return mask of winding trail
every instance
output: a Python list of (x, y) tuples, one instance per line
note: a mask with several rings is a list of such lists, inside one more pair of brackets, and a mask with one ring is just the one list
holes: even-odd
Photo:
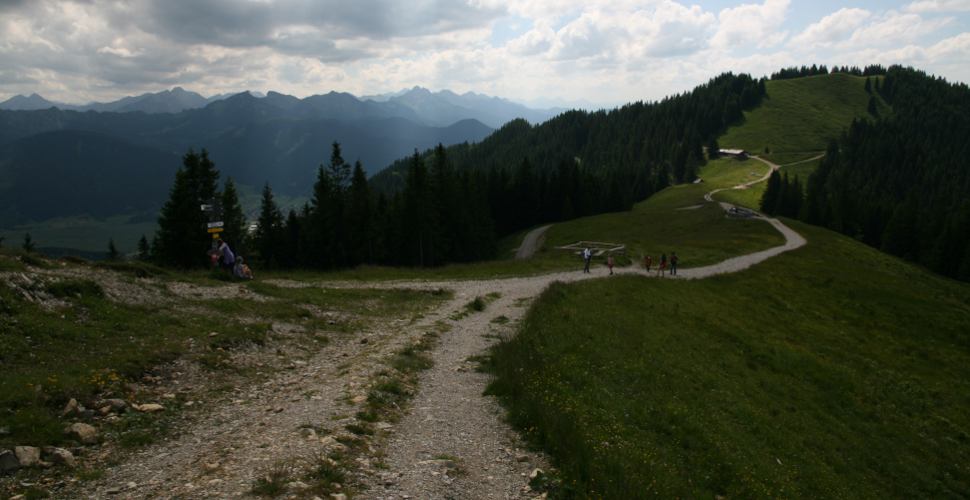
[(526, 234), (521, 245), (516, 252), (515, 258), (521, 260), (531, 258), (541, 246), (545, 236), (545, 232), (552, 226), (549, 224), (535, 229)]
[[(451, 329), (442, 335), (431, 354), (435, 365), (421, 374), (417, 392), (402, 420), (387, 428), (385, 437), (375, 442), (361, 462), (357, 479), (364, 485), (355, 498), (384, 499), (496, 499), (535, 498), (528, 486), (530, 471), (550, 467), (546, 456), (527, 449), (517, 432), (505, 421), (505, 411), (494, 398), (482, 396), (490, 377), (475, 370), (475, 357), (485, 354), (491, 345), (512, 333), (534, 299), (553, 282), (570, 282), (607, 277), (606, 267), (597, 267), (592, 274), (583, 274), (577, 264), (577, 270), (537, 276), (468, 281), (402, 281), (371, 284), (349, 283), (289, 283), (293, 286), (435, 289), (453, 289), (454, 297), (424, 314), (417, 323), (401, 318), (362, 332), (367, 344), (350, 338), (338, 341), (257, 385), (236, 388), (209, 402), (211, 415), (191, 424), (175, 438), (149, 447), (106, 472), (104, 478), (81, 487), (71, 496), (99, 498), (114, 494), (116, 498), (235, 498), (249, 496), (254, 479), (265, 476), (275, 462), (299, 460), (327, 450), (323, 440), (303, 428), (310, 423), (336, 428), (353, 421), (353, 414), (364, 408), (368, 379), (383, 368), (381, 361), (421, 336), (422, 332), (446, 324)], [(704, 267), (681, 269), (675, 279), (697, 279), (740, 271), (807, 243), (803, 237), (777, 220), (755, 215), (777, 229), (785, 237), (785, 244)], [(519, 250), (522, 255), (534, 253), (548, 225), (529, 232)], [(482, 312), (466, 313), (466, 303), (488, 295), (497, 296)], [(615, 273), (656, 277), (634, 266), (615, 269)], [(712, 203), (717, 189), (704, 197)], [(757, 158), (776, 170), (776, 164)]]
[[(517, 433), (506, 423), (504, 411), (493, 398), (481, 396), (489, 381), (489, 377), (474, 370), (470, 358), (485, 353), (488, 347), (503, 336), (512, 334), (512, 325), (523, 317), (529, 303), (553, 282), (569, 282), (605, 277), (606, 273), (583, 274), (579, 270), (533, 277), (482, 281), (446, 282), (429, 284), (456, 289), (456, 299), (447, 307), (458, 308), (478, 296), (494, 293), (502, 294), (485, 312), (450, 321), (451, 332), (442, 337), (440, 345), (433, 354), (436, 365), (421, 377), (419, 393), (414, 400), (412, 410), (400, 423), (384, 450), (384, 460), (389, 469), (372, 481), (362, 497), (377, 499), (420, 498), (483, 498), (493, 499), (532, 498), (536, 495), (528, 489), (528, 471), (548, 466), (548, 459), (541, 454), (526, 450)], [(738, 272), (777, 255), (806, 245), (806, 239), (778, 220), (756, 215), (778, 230), (786, 238), (783, 245), (729, 259), (710, 266), (680, 270), (675, 279), (700, 279), (726, 273)], [(636, 274), (648, 277), (657, 277), (634, 266), (615, 270), (620, 274)], [(452, 478), (442, 464), (457, 462), (463, 472)], [(529, 233), (526, 238), (545, 231), (547, 226)], [(711, 203), (713, 191), (704, 197)], [(775, 169), (777, 165), (761, 159)], [(449, 457), (446, 462), (435, 457)], [(726, 210), (733, 205), (722, 203)]]
[[(755, 155), (749, 157), (766, 164), (770, 167), (767, 173), (762, 177), (758, 179), (737, 185), (733, 187), (716, 189), (704, 195), (704, 199), (709, 202), (714, 201), (712, 197), (715, 194), (722, 191), (733, 190), (746, 189), (755, 184), (766, 181), (770, 177), (773, 172), (778, 170), (783, 167), (797, 165), (817, 160), (824, 157), (824, 153), (804, 160), (784, 165), (779, 165)], [(721, 207), (725, 207), (724, 202)]]

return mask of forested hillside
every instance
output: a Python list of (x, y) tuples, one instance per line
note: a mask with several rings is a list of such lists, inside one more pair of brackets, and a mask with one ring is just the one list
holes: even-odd
[(571, 111), (534, 128), (522, 119), (510, 123), (480, 143), (443, 147), (404, 159), (369, 182), (358, 164), (352, 174), (336, 143), (329, 166), (319, 170), (311, 204), (302, 211), (284, 216), (274, 205), (271, 186), (267, 186), (254, 249), (266, 265), (330, 268), (369, 263), (427, 266), (494, 256), (496, 238), (545, 222), (554, 222), (597, 213), (630, 209), (634, 203), (675, 182), (692, 181), (705, 158), (702, 148), (728, 125), (741, 118), (742, 110), (756, 106), (764, 93), (764, 83), (747, 75), (724, 74), (690, 92), (655, 103), (636, 103), (611, 111), (587, 112)]
[(806, 221), (835, 229), (895, 255), (920, 263), (947, 276), (970, 281), (970, 141), (970, 88), (965, 84), (952, 84), (913, 69), (896, 66), (889, 69), (883, 81), (871, 88), (893, 107), (893, 113), (878, 120), (856, 120), (840, 140), (831, 144), (818, 170), (807, 181), (807, 197), (801, 214)]

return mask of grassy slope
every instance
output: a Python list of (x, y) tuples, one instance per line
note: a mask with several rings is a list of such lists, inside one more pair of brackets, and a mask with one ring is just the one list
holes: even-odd
[(512, 398), (512, 417), (550, 450), (577, 491), (614, 498), (663, 497), (900, 497), (970, 496), (970, 328), (970, 286), (942, 279), (826, 230), (793, 224), (811, 242), (807, 247), (770, 260), (744, 273), (691, 282), (635, 278), (611, 279), (570, 286), (559, 285), (546, 292), (527, 317), (517, 338), (497, 350), (500, 381), (495, 390)]
[[(720, 192), (714, 195), (715, 199), (758, 210), (760, 205), (760, 201), (765, 189), (765, 182), (760, 182), (749, 187), (743, 190), (732, 190)], [(782, 164), (780, 172), (788, 174), (790, 178), (799, 177), (800, 181), (804, 187), (809, 175), (817, 168), (820, 160), (815, 160), (806, 162), (799, 162), (790, 166)], [(760, 162), (753, 160), (746, 160), (751, 166), (752, 172), (760, 172), (759, 177), (768, 171), (768, 166)]]
[[(760, 107), (745, 113), (745, 122), (728, 130), (718, 141), (722, 148), (742, 148), (757, 154), (763, 154), (767, 146), (772, 151), (768, 157), (780, 163), (786, 163), (812, 156), (811, 152), (821, 152), (829, 139), (835, 138), (856, 118), (868, 116), (867, 109), (869, 95), (864, 90), (865, 78), (841, 74), (835, 74), (767, 82), (768, 97)], [(879, 100), (881, 113), (888, 112), (888, 108)]]

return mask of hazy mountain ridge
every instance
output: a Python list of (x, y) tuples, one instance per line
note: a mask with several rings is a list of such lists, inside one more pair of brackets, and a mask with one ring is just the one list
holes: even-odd
[(325, 119), (329, 118), (352, 119), (400, 117), (428, 126), (446, 126), (465, 119), (475, 119), (495, 129), (516, 118), (522, 118), (534, 123), (542, 122), (562, 112), (562, 108), (534, 109), (507, 99), (469, 92), (460, 95), (449, 90), (435, 92), (419, 87), (382, 95), (358, 97), (349, 93), (333, 91), (301, 98), (273, 91), (264, 95), (248, 91), (232, 94), (221, 94), (207, 98), (179, 87), (169, 90), (126, 97), (110, 102), (96, 102), (80, 105), (50, 101), (35, 93), (28, 96), (18, 95), (0, 103), (0, 110), (21, 111), (34, 111), (55, 108), (62, 110), (84, 112), (89, 111), (118, 113), (141, 112), (150, 114), (173, 113), (195, 110), (238, 96), (244, 96), (263, 100), (272, 108), (296, 114), (299, 118)]
[[(207, 149), (223, 175), (233, 177), (237, 183), (258, 187), (268, 182), (285, 195), (305, 195), (316, 174), (316, 167), (327, 160), (331, 141), (342, 142), (347, 159), (360, 160), (368, 171), (375, 172), (417, 148), (482, 140), (493, 130), (475, 120), (464, 120), (446, 127), (433, 127), (418, 123), (406, 109), (390, 114), (389, 107), (358, 100), (350, 94), (333, 93), (302, 99), (275, 93), (259, 98), (247, 92), (211, 103), (206, 107), (171, 113), (72, 111), (50, 107), (38, 110), (0, 110), (0, 227), (55, 217), (86, 214), (102, 216), (109, 215), (113, 207), (119, 210), (153, 210), (160, 206), (182, 155), (190, 148)], [(156, 168), (151, 176), (144, 176), (142, 161), (147, 157)], [(65, 196), (71, 198), (71, 203), (50, 203)]]

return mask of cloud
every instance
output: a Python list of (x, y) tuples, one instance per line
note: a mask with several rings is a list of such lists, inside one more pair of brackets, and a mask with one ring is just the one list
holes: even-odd
[(37, 92), (58, 101), (107, 100), (178, 85), (209, 95), (244, 90), (275, 90), (300, 96), (336, 90), (369, 95), (415, 86), (487, 93), (520, 99), (579, 99), (617, 104), (685, 91), (722, 71), (747, 72), (759, 76), (787, 66), (818, 62), (854, 65), (904, 63), (966, 81), (970, 76), (970, 34), (953, 33), (967, 21), (954, 12), (966, 12), (969, 0), (914, 1), (898, 10), (843, 8), (813, 20), (790, 39), (783, 26), (790, 24), (790, 0), (735, 0), (720, 12), (683, 0), (417, 0), (407, 3), (394, 0), (199, 0), (191, 2), (155, 0), (0, 0), (0, 95)]
[(743, 4), (736, 7), (723, 9), (718, 15), (719, 27), (717, 32), (712, 39), (712, 45), (721, 48), (728, 49), (744, 45), (753, 44), (760, 48), (771, 47), (783, 41), (787, 34), (778, 30), (785, 20), (790, 0), (765, 0), (763, 4)]
[(917, 14), (901, 13), (890, 11), (872, 22), (857, 29), (843, 45), (848, 46), (875, 46), (890, 47), (913, 43), (923, 37), (931, 34), (949, 24), (952, 20), (948, 18), (927, 19)]
[(919, 13), (961, 12), (970, 12), (970, 0), (920, 0), (912, 3), (906, 6), (904, 10), (908, 12)]
[(811, 24), (801, 33), (790, 40), (789, 45), (802, 48), (819, 46), (828, 47), (844, 41), (850, 37), (871, 15), (870, 11), (854, 8), (843, 8), (825, 17), (818, 22)]

